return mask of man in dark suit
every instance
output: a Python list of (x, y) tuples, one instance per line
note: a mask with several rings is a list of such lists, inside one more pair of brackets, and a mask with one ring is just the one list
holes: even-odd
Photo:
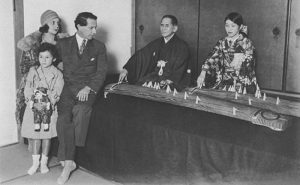
[(58, 157), (59, 160), (64, 167), (61, 175), (57, 180), (58, 184), (64, 184), (69, 179), (70, 173), (76, 169), (76, 165), (74, 161), (75, 151), (75, 146), (84, 146), (91, 114), (92, 110), (92, 105), (94, 102), (98, 91), (102, 86), (106, 76), (107, 68), (106, 49), (104, 44), (92, 38), (96, 33), (97, 21), (97, 17), (89, 12), (83, 12), (78, 14), (75, 21), (74, 20), (77, 31), (75, 35), (58, 41), (57, 46), (59, 54), (63, 63), (63, 72), (65, 83), (58, 105), (58, 112), (57, 129), (59, 142)]

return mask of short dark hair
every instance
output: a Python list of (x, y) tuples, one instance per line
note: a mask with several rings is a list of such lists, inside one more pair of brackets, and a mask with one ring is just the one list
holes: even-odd
[(38, 55), (42, 52), (49, 51), (53, 57), (53, 58), (57, 58), (57, 51), (55, 45), (48, 43), (44, 42), (46, 43), (43, 43), (39, 46), (38, 51)]
[(176, 17), (173, 15), (164, 15), (161, 20), (163, 20), (165, 18), (170, 18), (171, 19), (171, 23), (176, 26), (178, 25), (178, 21)]
[(227, 22), (225, 21), (230, 20), (239, 26), (241, 26), (243, 23), (243, 19), (241, 15), (239, 13), (235, 12), (232, 12), (228, 14), (225, 18), (224, 22)]
[(78, 14), (74, 22), (75, 24), (75, 28), (78, 29), (77, 25), (79, 24), (81, 26), (86, 26), (87, 24), (87, 20), (88, 18), (92, 19), (97, 20), (97, 16), (96, 16), (90, 12), (82, 12)]
[[(44, 25), (39, 28), (39, 33), (40, 31), (43, 35), (43, 33), (47, 33), (49, 29), (49, 28), (48, 24), (46, 24)], [(59, 25), (59, 29), (57, 33), (61, 33), (62, 32), (62, 28), (60, 23)]]

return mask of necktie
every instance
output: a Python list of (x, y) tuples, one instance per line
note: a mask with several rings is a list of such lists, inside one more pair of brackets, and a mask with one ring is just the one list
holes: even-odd
[(85, 38), (82, 42), (82, 43), (79, 50), (79, 51), (80, 56), (83, 52), (86, 45), (86, 40)]

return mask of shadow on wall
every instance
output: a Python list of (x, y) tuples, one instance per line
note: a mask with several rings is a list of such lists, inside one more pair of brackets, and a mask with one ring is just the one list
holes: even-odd
[[(111, 52), (113, 51), (107, 51), (107, 58), (109, 66), (108, 67), (108, 73), (111, 74), (119, 73), (117, 66), (117, 59), (114, 53)], [(97, 31), (95, 38), (100, 41), (104, 43), (106, 46), (107, 48), (107, 42), (109, 41), (108, 36), (108, 31), (101, 27), (102, 28), (98, 28)], [(62, 31), (63, 33), (66, 32), (66, 28), (67, 26), (64, 20), (61, 20)], [(75, 24), (71, 25), (74, 26), (74, 25)]]
[(108, 73), (111, 74), (118, 73), (117, 64), (117, 59), (115, 55), (115, 53), (113, 53), (107, 49), (107, 43), (109, 40), (108, 36), (108, 32), (105, 28), (101, 27), (102, 28), (98, 28), (97, 31), (95, 38), (100, 41), (104, 43), (106, 45), (107, 53), (108, 69)]
[[(67, 31), (66, 30), (67, 26), (64, 20), (62, 19), (60, 19), (60, 24), (62, 29), (62, 33), (66, 33)], [(71, 25), (74, 26), (74, 25), (75, 24)]]

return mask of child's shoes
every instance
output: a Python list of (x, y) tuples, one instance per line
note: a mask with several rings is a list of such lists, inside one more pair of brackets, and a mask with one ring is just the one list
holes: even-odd
[(40, 166), (40, 170), (42, 174), (44, 174), (48, 172), (49, 172), (49, 168), (47, 166), (48, 161), (48, 157), (46, 155), (42, 154), (42, 156)]
[(43, 125), (44, 131), (47, 131), (45, 132), (49, 131), (49, 123), (44, 123)]
[(29, 170), (26, 172), (30, 175), (33, 175), (35, 172), (36, 174), (36, 172), (39, 167), (40, 162), (39, 164), (40, 155), (32, 155), (33, 163)]
[(35, 123), (34, 126), (34, 131), (39, 132), (41, 128), (41, 125), (39, 123)]

